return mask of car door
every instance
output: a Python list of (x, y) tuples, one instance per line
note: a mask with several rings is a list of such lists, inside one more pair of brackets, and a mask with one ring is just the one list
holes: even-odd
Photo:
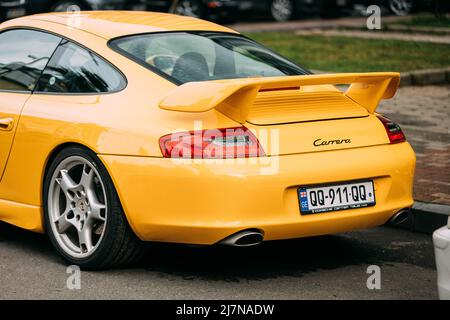
[(29, 98), (42, 72), (62, 38), (39, 31), (22, 29), (0, 31), (0, 182), (7, 163), (22, 109)]

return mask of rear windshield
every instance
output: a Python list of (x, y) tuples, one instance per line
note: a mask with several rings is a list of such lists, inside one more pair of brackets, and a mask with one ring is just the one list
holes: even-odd
[(132, 36), (111, 41), (112, 48), (130, 58), (178, 84), (183, 84), (188, 82), (255, 77), (268, 77), (310, 74), (307, 70), (280, 56), (268, 49), (242, 36), (225, 33), (197, 32), (175, 32), (171, 33), (158, 33)]

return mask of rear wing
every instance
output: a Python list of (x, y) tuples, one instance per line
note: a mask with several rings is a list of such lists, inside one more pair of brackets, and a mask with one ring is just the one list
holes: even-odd
[(260, 91), (281, 90), (298, 89), (303, 86), (336, 85), (350, 85), (348, 89), (343, 95), (362, 106), (370, 113), (374, 113), (381, 99), (389, 99), (394, 96), (398, 88), (401, 74), (392, 72), (380, 72), (378, 73), (348, 73), (293, 76), (258, 78), (252, 78), (198, 82), (192, 82), (184, 84), (176, 88), (160, 102), (159, 107), (165, 110), (184, 112), (203, 112), (213, 109), (217, 109), (239, 123), (245, 122), (257, 96)]

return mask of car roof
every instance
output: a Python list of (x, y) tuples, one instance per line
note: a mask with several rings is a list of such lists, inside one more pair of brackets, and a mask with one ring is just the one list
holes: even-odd
[(156, 32), (179, 31), (197, 31), (236, 32), (226, 27), (204, 20), (165, 13), (130, 11), (86, 11), (77, 13), (52, 13), (32, 15), (10, 21), (12, 25), (20, 26), (22, 22), (43, 21), (67, 26), (94, 34), (108, 40), (113, 38), (135, 34)]

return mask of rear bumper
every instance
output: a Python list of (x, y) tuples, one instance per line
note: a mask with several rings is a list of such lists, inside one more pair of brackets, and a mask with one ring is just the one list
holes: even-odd
[(435, 248), (435, 252), (436, 262), (438, 274), (438, 286), (440, 299), (445, 300), (450, 300), (450, 228), (447, 226), (435, 231), (433, 235), (433, 239)]
[[(265, 240), (286, 239), (342, 232), (373, 227), (386, 223), (396, 212), (413, 204), (412, 189), (415, 161), (414, 153), (408, 143), (401, 144), (273, 157), (266, 163), (238, 163), (233, 159), (230, 163), (214, 164), (203, 160), (190, 164), (176, 164), (170, 159), (99, 155), (112, 177), (131, 227), (142, 240), (198, 244), (213, 244), (238, 231), (246, 229), (259, 229), (265, 234)], [(305, 216), (300, 214), (297, 190), (299, 186), (351, 181), (363, 179), (374, 179), (377, 204), (373, 207)]]

